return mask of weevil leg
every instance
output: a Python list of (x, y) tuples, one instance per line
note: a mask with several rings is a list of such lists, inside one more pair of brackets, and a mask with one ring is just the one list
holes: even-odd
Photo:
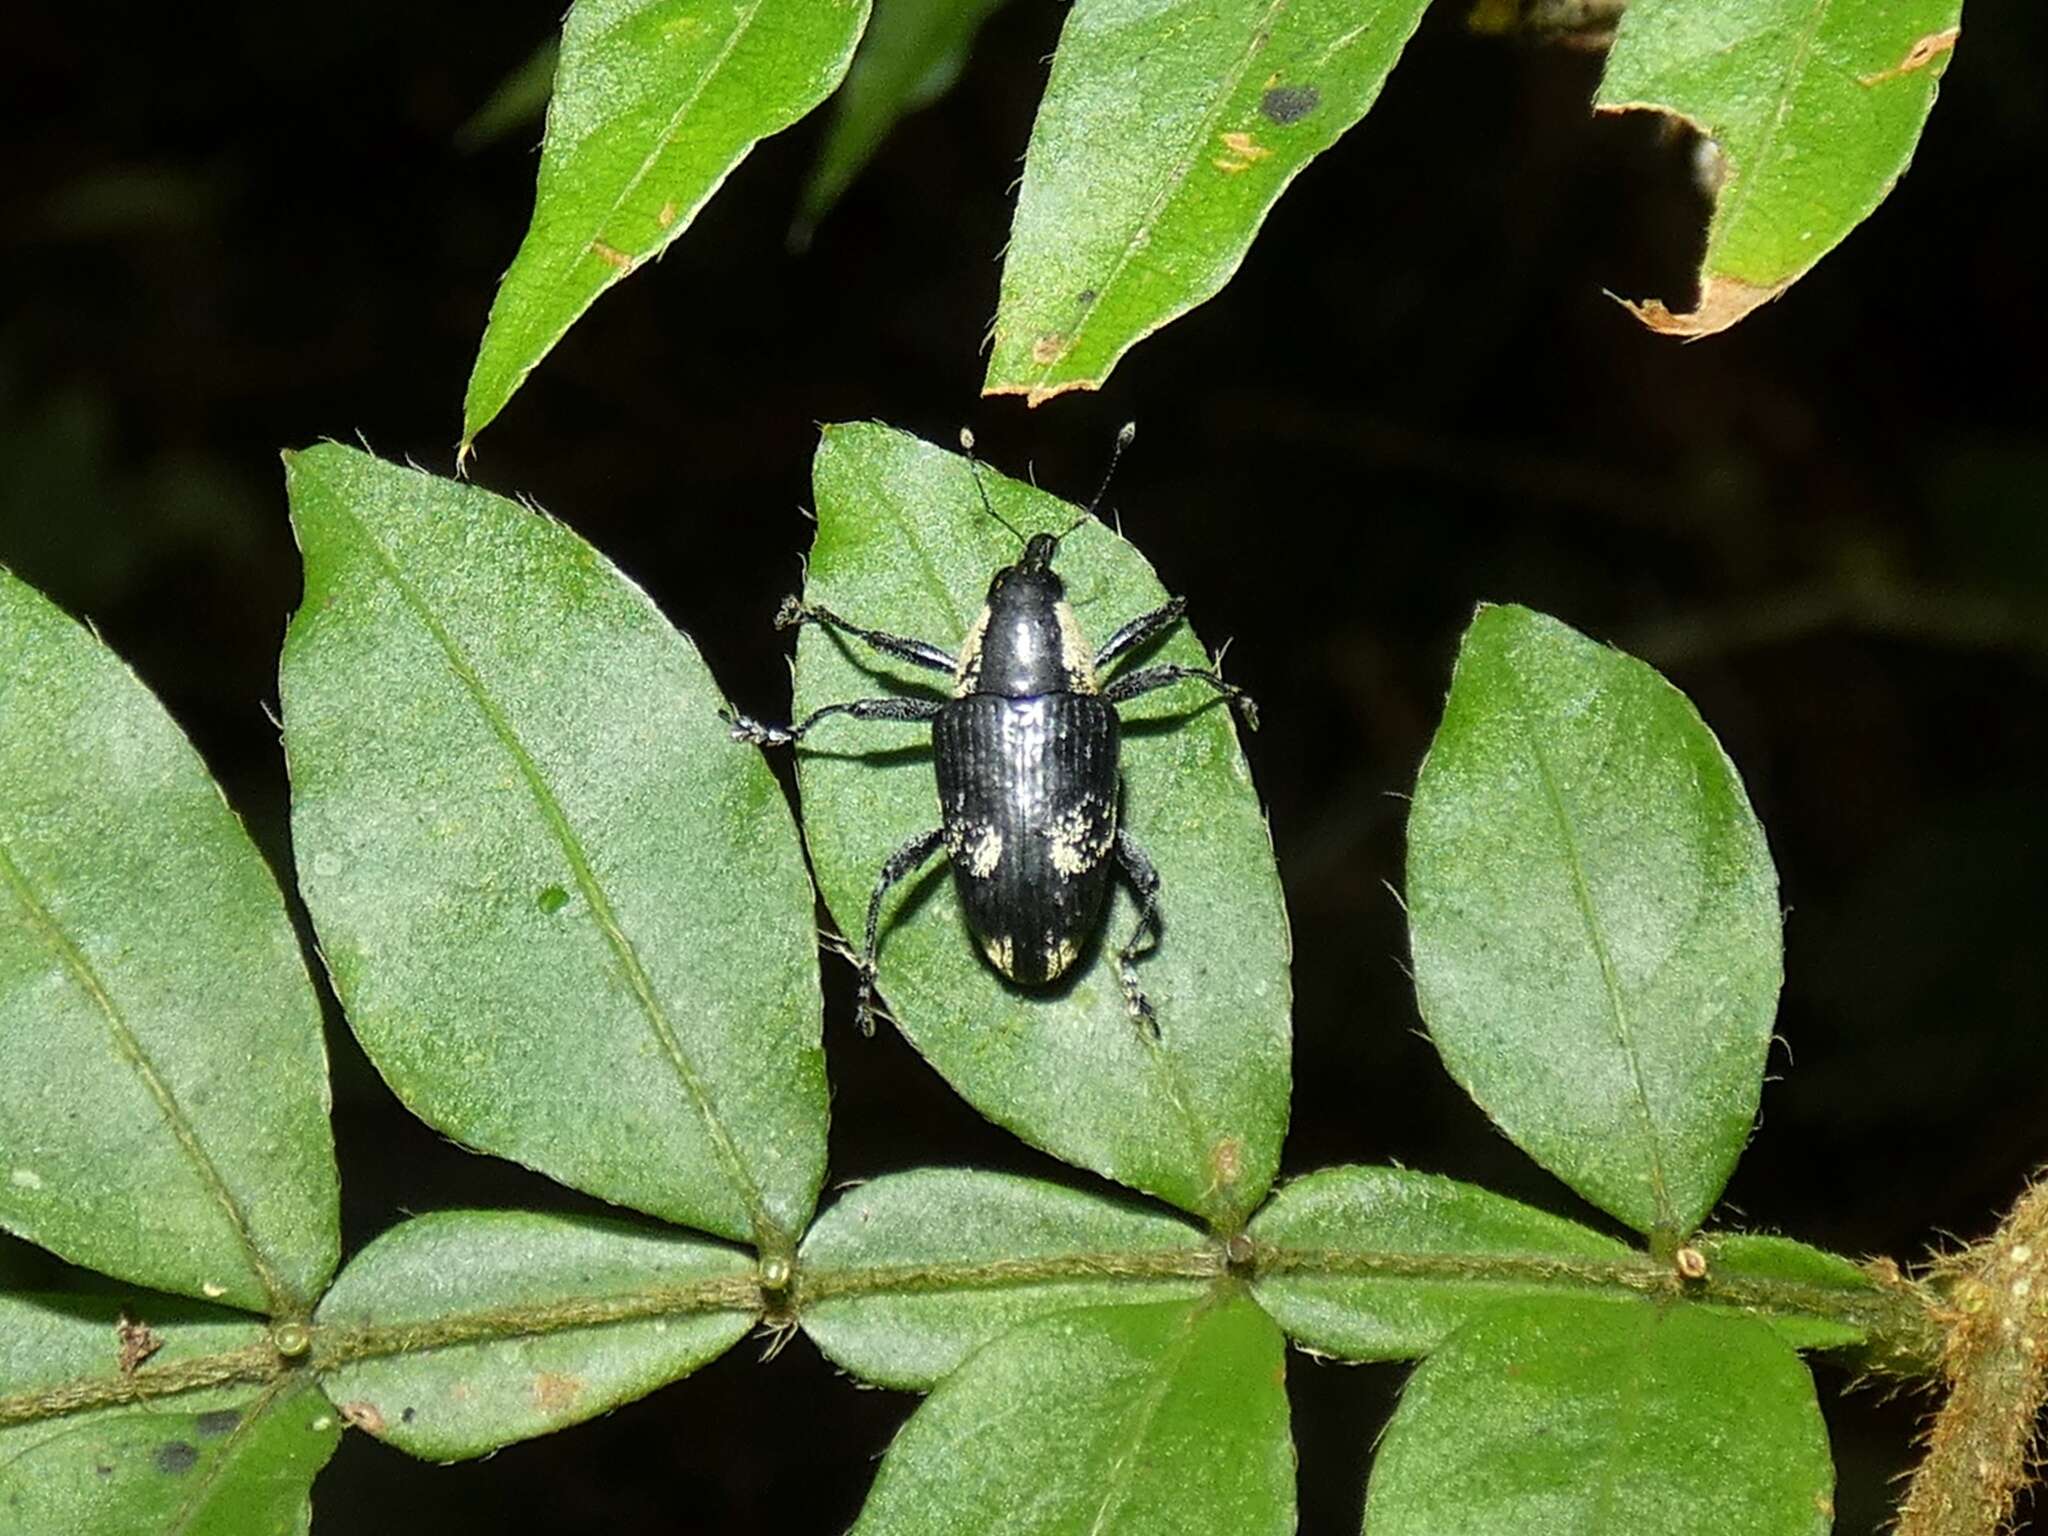
[(956, 660), (950, 653), (928, 642), (859, 626), (820, 606), (804, 604), (797, 596), (785, 598), (774, 621), (778, 630), (815, 623), (857, 638), (876, 650), (927, 669), (951, 675), (956, 669)]
[(1161, 879), (1149, 858), (1126, 829), (1117, 828), (1115, 847), (1118, 864), (1139, 902), (1140, 911), (1133, 931), (1118, 955), (1118, 968), (1126, 1005), (1134, 1021), (1155, 1040), (1161, 1035), (1152, 1006), (1137, 983), (1135, 963), (1141, 952), (1156, 947), (1162, 932), (1159, 909)]
[(1258, 729), (1258, 714), (1256, 704), (1249, 694), (1227, 682), (1215, 671), (1174, 665), (1160, 665), (1144, 668), (1121, 677), (1104, 689), (1102, 697), (1114, 705), (1182, 680), (1200, 681), (1213, 688), (1237, 710), (1249, 730)]
[(874, 1034), (874, 991), (876, 983), (881, 907), (888, 890), (923, 865), (944, 839), (944, 828), (940, 827), (914, 837), (896, 850), (883, 865), (871, 894), (867, 910), (864, 947), (858, 963), (859, 977), (855, 1020), (864, 1036)]
[(898, 697), (856, 700), (824, 706), (797, 723), (787, 727), (773, 727), (738, 711), (720, 710), (720, 716), (728, 725), (733, 739), (763, 746), (780, 746), (796, 742), (824, 718), (837, 714), (846, 714), (858, 719), (921, 722), (933, 720), (944, 707), (943, 702)]
[(1133, 619), (1117, 630), (1096, 654), (1092, 665), (1099, 675), (1118, 659), (1141, 646), (1179, 621), (1188, 605), (1185, 597), (1173, 597), (1165, 604)]

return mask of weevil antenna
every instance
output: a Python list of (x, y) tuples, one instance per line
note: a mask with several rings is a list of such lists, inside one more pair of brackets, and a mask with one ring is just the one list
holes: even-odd
[(1062, 539), (1095, 515), (1107, 492), (1124, 451), (1134, 439), (1136, 434), (1135, 420), (1126, 422), (1117, 434), (1107, 468), (1095, 494), (1080, 518), (1060, 535)]
[(985, 511), (990, 517), (1011, 532), (1021, 546), (1028, 544), (1026, 537), (995, 510), (989, 497), (981, 473), (980, 461), (975, 453), (975, 440), (971, 430), (963, 426), (959, 435), (960, 445), (968, 461), (971, 473)]

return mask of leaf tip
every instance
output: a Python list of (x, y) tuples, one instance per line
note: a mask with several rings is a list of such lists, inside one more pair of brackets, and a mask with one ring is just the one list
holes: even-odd
[(1709, 272), (1702, 272), (1697, 303), (1690, 311), (1675, 311), (1656, 298), (1634, 301), (1608, 291), (1608, 295), (1651, 331), (1692, 341), (1727, 330), (1758, 308), (1784, 294), (1792, 280), (1763, 286)]

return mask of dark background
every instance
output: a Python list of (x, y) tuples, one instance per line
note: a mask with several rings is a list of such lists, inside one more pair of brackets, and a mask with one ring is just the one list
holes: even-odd
[[(1592, 120), (1597, 56), (1469, 38), (1440, 4), (1367, 121), (1299, 180), (1222, 296), (1131, 354), (1106, 391), (1038, 409), (975, 397), (1014, 177), (1064, 7), (1019, 0), (992, 23), (959, 90), (902, 128), (800, 260), (783, 241), (820, 120), (764, 144), (667, 257), (598, 303), (478, 444), (481, 483), (535, 498), (609, 553), (696, 637), (731, 694), (773, 714), (787, 687), (773, 604), (795, 581), (815, 422), (874, 416), (946, 442), (967, 421), (1000, 467), (1085, 495), (1122, 420), (1143, 423), (1113, 501), (1265, 711), (1249, 750), (1270, 808), (1297, 941), (1297, 1087), (1287, 1169), (1398, 1158), (1598, 1221), (1488, 1128), (1418, 1033), (1397, 906), (1403, 805), (1475, 600), (1524, 600), (1652, 659), (1694, 697), (1741, 767), (1775, 846), (1788, 908), (1788, 979), (1763, 1122), (1722, 1218), (1902, 1260), (1986, 1227), (2048, 1150), (2043, 770), (2048, 546), (2039, 253), (2028, 237), (2048, 137), (2039, 6), (1977, 0), (1912, 174), (1818, 271), (1731, 334), (1687, 346), (1643, 332), (1600, 289), (1683, 299), (1704, 221), (1684, 146), (1645, 120)], [(468, 8), (366, 0), (339, 8), (46, 6), (11, 13), (0, 102), (0, 559), (98, 626), (180, 718), (282, 869), (285, 779), (265, 703), (298, 581), (276, 451), (332, 434), (449, 470), (463, 387), (492, 292), (529, 215), (537, 124), (481, 149), (458, 149), (458, 127), (557, 24), (562, 0)], [(800, 1341), (767, 1365), (746, 1345), (691, 1380), (589, 1426), (461, 1468), (434, 1469), (352, 1435), (317, 1488), (322, 1532), (842, 1530), (910, 1397), (857, 1391)], [(836, 1179), (931, 1161), (973, 1161), (1074, 1178), (976, 1119), (897, 1038), (853, 1036), (843, 965), (828, 966)], [(575, 1208), (580, 1199), (510, 1165), (465, 1154), (406, 1116), (337, 1023), (331, 1034), (350, 1249), (407, 1213), (473, 1202)], [(1293, 1360), (1304, 1532), (1355, 1531), (1369, 1449), (1401, 1374)], [(1841, 1530), (1873, 1529), (1922, 1408), (1819, 1369), (1841, 1463)]]

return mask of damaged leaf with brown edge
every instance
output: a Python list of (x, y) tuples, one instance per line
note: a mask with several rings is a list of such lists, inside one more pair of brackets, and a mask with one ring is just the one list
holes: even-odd
[(984, 393), (1022, 393), (1033, 406), (1070, 389), (1096, 389), (1135, 343), (1216, 294), (1237, 270), (1266, 215), (1294, 178), (1368, 111), (1424, 11), (1426, 0), (1205, 0), (1166, 6), (1154, 0), (1077, 0), (1065, 24), (1030, 142), (1004, 270)]
[(760, 1313), (748, 1256), (720, 1245), (623, 1221), (511, 1211), (454, 1211), (414, 1218), (381, 1235), (349, 1263), (321, 1305), (318, 1318), (325, 1336), (388, 1342), (390, 1351), (328, 1371), (322, 1384), (355, 1426), (416, 1456), (443, 1462), (472, 1457), (593, 1418), (679, 1379), (716, 1358), (747, 1333)]
[(1724, 330), (1785, 291), (1877, 208), (1908, 167), (1960, 29), (1961, 0), (1733, 0), (1704, 6), (1692, 0), (1634, 0), (1623, 16), (1594, 105), (1599, 112), (1654, 111), (1679, 119), (1703, 136), (1715, 200), (1694, 308), (1677, 313), (1656, 299), (1624, 303), (1645, 325), (1662, 333), (1694, 338)]
[(758, 141), (796, 123), (835, 89), (846, 70), (868, 17), (868, 0), (746, 0), (726, 6), (696, 0), (578, 0), (565, 19), (530, 228), (498, 289), (463, 405), (462, 454), (594, 299), (675, 240)]
[[(1051, 1153), (1227, 1226), (1255, 1208), (1274, 1175), (1288, 1111), (1291, 1001), (1288, 928), (1268, 828), (1230, 715), (1207, 689), (1183, 682), (1123, 706), (1123, 820), (1162, 876), (1163, 941), (1137, 967), (1158, 1016), (1156, 1038), (1130, 1019), (1114, 962), (1137, 909), (1119, 882), (1087, 949), (1061, 984), (1031, 991), (1004, 982), (969, 935), (943, 854), (894, 889), (883, 910), (879, 989), (903, 1034), (984, 1115)], [(1016, 537), (983, 510), (966, 460), (878, 424), (828, 425), (813, 464), (818, 525), (805, 596), (858, 624), (924, 639), (955, 653), (984, 603), (992, 573), (1018, 558)], [(839, 718), (827, 722), (796, 749), (803, 818), (818, 883), (841, 933), (860, 936), (875, 875), (898, 846), (940, 824), (928, 726)], [(1119, 625), (1166, 602), (1165, 588), (1136, 549), (1070, 503), (986, 469), (981, 477), (995, 510), (1020, 532), (1069, 529), (1056, 562), (1083, 633), (1098, 646)], [(809, 626), (798, 643), (794, 707), (799, 716), (824, 704), (891, 693), (927, 698), (946, 681)], [(1207, 653), (1185, 623), (1143, 653), (1143, 662), (1207, 666)]]

